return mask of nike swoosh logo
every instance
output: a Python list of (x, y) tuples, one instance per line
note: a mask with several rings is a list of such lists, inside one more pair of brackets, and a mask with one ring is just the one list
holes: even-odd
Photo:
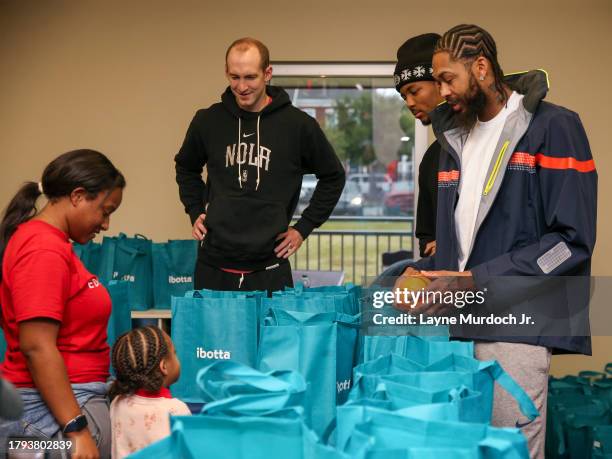
[(515, 426), (520, 429), (532, 423), (534, 421), (532, 420), (531, 420), (524, 423), (519, 423), (517, 420)]
[(243, 138), (246, 138), (251, 136), (255, 134), (255, 133), (248, 134), (244, 133), (243, 134)]

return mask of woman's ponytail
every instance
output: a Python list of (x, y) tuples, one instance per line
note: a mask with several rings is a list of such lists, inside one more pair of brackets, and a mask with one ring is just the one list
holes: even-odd
[[(42, 193), (38, 183), (34, 182), (25, 182), (8, 205), (4, 213), (0, 222), (0, 267), (3, 258), (4, 252), (10, 238), (20, 224), (27, 221), (37, 214), (36, 202)], [(2, 272), (0, 269), (0, 282), (2, 279)]]

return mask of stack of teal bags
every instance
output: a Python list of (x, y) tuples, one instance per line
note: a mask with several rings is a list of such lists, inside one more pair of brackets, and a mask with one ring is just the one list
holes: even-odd
[(137, 234), (133, 238), (121, 233), (115, 237), (104, 237), (101, 243), (90, 242), (84, 245), (74, 244), (74, 250), (89, 271), (97, 276), (108, 289), (112, 299), (113, 307), (108, 329), (108, 343), (112, 346), (118, 336), (132, 328), (131, 311), (135, 310), (162, 309), (170, 309), (172, 295), (181, 296), (193, 289), (193, 276), (197, 254), (197, 240), (172, 240), (162, 243), (155, 243), (143, 235)]
[(207, 401), (200, 415), (171, 417), (171, 436), (164, 439), (130, 456), (134, 459), (143, 458), (213, 458), (236, 459), (246, 458), (261, 459), (289, 458), (304, 459), (346, 459), (350, 458), (332, 447), (322, 444), (315, 433), (310, 429), (305, 421), (309, 386), (301, 374), (292, 370), (261, 372), (233, 361), (216, 361), (198, 372), (196, 384), (200, 397)]
[(172, 336), (182, 368), (180, 380), (172, 387), (173, 395), (187, 402), (204, 404), (199, 415), (171, 418), (171, 436), (137, 453), (132, 457), (316, 458), (329, 459), (346, 458), (369, 459), (380, 458), (528, 458), (527, 442), (518, 429), (503, 429), (490, 427), (494, 382), (498, 383), (514, 396), (523, 414), (532, 419), (539, 415), (530, 398), (496, 362), (481, 362), (473, 358), (473, 342), (449, 342), (448, 335), (428, 337), (404, 336), (365, 336), (360, 333), (360, 299), (365, 294), (359, 286), (348, 286), (305, 289), (301, 286), (274, 294), (269, 299), (264, 292), (225, 292), (198, 290), (172, 299)]
[[(516, 399), (523, 414), (532, 420), (539, 414), (528, 396), (495, 361), (483, 362), (473, 359), (473, 343), (444, 341), (440, 338), (426, 339), (410, 336), (395, 337), (383, 336), (367, 336), (365, 342), (364, 355), (372, 358), (354, 368), (353, 385), (347, 403), (337, 408), (335, 439), (328, 433), (338, 449), (351, 455), (359, 453), (365, 437), (371, 446), (365, 457), (438, 458), (528, 458), (526, 441), (518, 429), (503, 429), (490, 427), (494, 382), (498, 383)], [(381, 352), (388, 348), (401, 351), (401, 354)]]
[(561, 378), (550, 377), (547, 411), (547, 424), (546, 457), (553, 459), (567, 459), (612, 458), (612, 377), (612, 363), (608, 363), (604, 368), (604, 372), (588, 371), (583, 371), (576, 375), (571, 375)]
[(182, 297), (172, 297), (172, 321), (171, 334), (182, 369), (182, 376), (172, 389), (173, 395), (189, 403), (202, 403), (206, 401), (199, 392), (194, 390), (193, 382), (199, 370), (218, 360), (231, 360), (262, 371), (287, 370), (298, 371), (313, 386), (308, 395), (309, 405), (312, 409), (313, 429), (320, 434), (335, 415), (335, 406), (348, 398), (353, 368), (358, 362), (359, 350), (359, 286), (348, 285), (340, 287), (305, 289), (301, 286), (281, 292), (276, 292), (269, 299), (265, 292), (226, 292), (202, 290), (189, 292)]
[(84, 245), (74, 244), (74, 250), (89, 271), (97, 276), (106, 285), (112, 280), (124, 281), (128, 283), (128, 305), (131, 310), (170, 309), (171, 296), (180, 296), (193, 289), (193, 276), (197, 255), (197, 240), (171, 240), (161, 243), (156, 243), (141, 234), (129, 237), (121, 233), (115, 237), (104, 237), (101, 243), (90, 242)]

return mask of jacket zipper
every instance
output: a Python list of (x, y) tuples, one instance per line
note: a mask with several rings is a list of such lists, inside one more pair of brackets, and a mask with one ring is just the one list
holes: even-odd
[(509, 140), (506, 140), (503, 145), (499, 153), (497, 158), (493, 169), (485, 187), (483, 195), (486, 197), (493, 187), (496, 179), (504, 156), (510, 142)]

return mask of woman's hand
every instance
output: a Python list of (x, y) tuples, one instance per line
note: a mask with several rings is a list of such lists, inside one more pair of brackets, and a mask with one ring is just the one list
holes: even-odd
[(78, 432), (66, 434), (66, 437), (73, 441), (74, 447), (72, 451), (72, 459), (97, 459), (100, 457), (98, 449), (89, 429), (86, 428)]

